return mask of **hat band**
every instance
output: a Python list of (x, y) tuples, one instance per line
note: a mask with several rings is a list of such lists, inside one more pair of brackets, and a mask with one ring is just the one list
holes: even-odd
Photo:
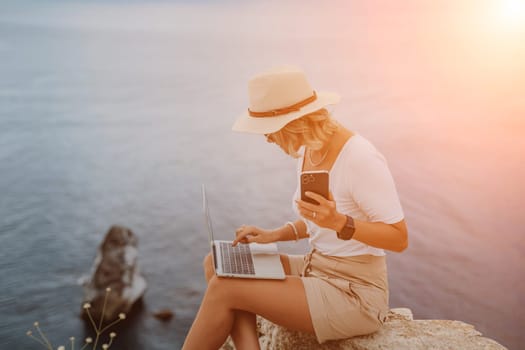
[(258, 112), (252, 111), (248, 108), (249, 115), (253, 117), (272, 117), (287, 114), (293, 112), (298, 111), (304, 106), (316, 100), (317, 96), (315, 91), (313, 91), (313, 95), (304, 100), (301, 101), (293, 105), (286, 107), (272, 110), (263, 112)]

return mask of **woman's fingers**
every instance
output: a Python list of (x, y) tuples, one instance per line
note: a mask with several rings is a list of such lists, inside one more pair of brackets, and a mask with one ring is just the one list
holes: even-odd
[(321, 218), (322, 214), (321, 215), (319, 211), (304, 210), (300, 210), (299, 212), (302, 217), (311, 221), (316, 222)]
[(300, 213), (307, 214), (315, 212), (318, 213), (326, 211), (325, 206), (321, 205), (318, 205), (306, 202), (301, 200), (297, 200), (296, 202)]
[(236, 236), (237, 237), (233, 240), (232, 245), (233, 246), (237, 245), (240, 242), (244, 241), (247, 234), (245, 230), (245, 225), (243, 225), (238, 228), (237, 228), (235, 232)]
[(233, 240), (232, 245), (232, 246), (236, 246), (237, 244), (241, 242), (243, 243), (247, 243), (247, 237), (245, 237), (249, 234), (242, 234), (244, 235), (239, 235)]
[(297, 205), (299, 212), (301, 216), (322, 226), (327, 224), (330, 220), (334, 213), (336, 208), (335, 203), (333, 200), (333, 196), (330, 191), (329, 197), (329, 201), (320, 195), (312, 192), (306, 192), (305, 195), (319, 202), (319, 204), (314, 204), (300, 200), (296, 200)]
[(239, 243), (249, 243), (251, 237), (249, 237), (257, 234), (255, 227), (254, 229), (254, 227), (242, 225), (242, 226), (237, 229), (236, 232), (236, 237), (234, 241), (232, 242), (232, 246), (236, 246)]
[(329, 200), (322, 196), (316, 193), (307, 191), (305, 194), (306, 196), (315, 200), (321, 205), (327, 205), (329, 201)]
[[(314, 218), (315, 220), (314, 215), (316, 218), (318, 214), (317, 214), (319, 210), (305, 209), (307, 208), (301, 207), (300, 203), (298, 203), (298, 210), (300, 215), (306, 219), (310, 220), (311, 221), (315, 221)], [(316, 212), (316, 214), (315, 215), (312, 213)]]

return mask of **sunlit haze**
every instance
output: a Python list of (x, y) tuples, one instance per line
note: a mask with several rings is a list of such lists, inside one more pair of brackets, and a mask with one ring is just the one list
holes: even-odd
[[(201, 260), (209, 248), (202, 219), (201, 183), (208, 189), (214, 227), (222, 239), (229, 238), (237, 224), (255, 224), (273, 229), (294, 218), (291, 199), (297, 183), (295, 162), (263, 137), (231, 132), (233, 122), (247, 107), (247, 81), (256, 73), (278, 64), (292, 64), (303, 68), (315, 90), (338, 92), (343, 99), (333, 109), (335, 117), (351, 130), (366, 137), (384, 154), (396, 183), (409, 229), (409, 248), (401, 254), (388, 253), (391, 307), (410, 307), (416, 318), (462, 320), (511, 349), (524, 348), (525, 273), (523, 227), (525, 184), (525, 0), (227, 0), (138, 0), (130, 1), (0, 0), (0, 237), (3, 250), (0, 256), (0, 349), (30, 348), (31, 344), (16, 346), (34, 320), (56, 321), (57, 339), (82, 334), (83, 325), (77, 314), (82, 289), (75, 282), (89, 270), (102, 235), (112, 223), (127, 225), (139, 236), (140, 263), (148, 282), (144, 311), (126, 335), (117, 338), (129, 342), (115, 347), (129, 350), (179, 348), (198, 309), (205, 286)], [(162, 327), (149, 311), (172, 306), (177, 316)], [(284, 243), (283, 248), (300, 252), (301, 242)]]
[(500, 17), (502, 21), (510, 27), (516, 29), (525, 30), (525, 5), (523, 0), (502, 0), (497, 2), (501, 7)]

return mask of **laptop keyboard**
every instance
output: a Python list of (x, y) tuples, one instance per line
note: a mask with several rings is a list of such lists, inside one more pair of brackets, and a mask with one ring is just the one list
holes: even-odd
[(222, 257), (222, 266), (223, 272), (227, 273), (238, 274), (255, 274), (254, 267), (249, 245), (247, 244), (239, 244), (234, 247), (228, 242), (217, 242), (220, 244), (220, 248)]

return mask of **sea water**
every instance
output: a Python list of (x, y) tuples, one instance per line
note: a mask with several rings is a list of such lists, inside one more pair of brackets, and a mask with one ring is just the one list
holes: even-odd
[[(416, 2), (387, 6), (379, 2), (217, 2), (10, 2), (0, 4), (0, 348), (15, 349), (39, 348), (25, 333), (37, 320), (56, 346), (67, 343), (70, 335), (80, 339), (91, 333), (78, 316), (83, 295), (78, 280), (88, 274), (99, 244), (111, 224), (127, 225), (139, 237), (139, 265), (149, 285), (139, 311), (118, 330), (115, 349), (179, 349), (193, 320), (206, 287), (201, 262), (208, 249), (200, 196), (201, 183), (206, 183), (217, 238), (229, 239), (241, 223), (273, 228), (294, 219), (291, 199), (296, 187), (295, 162), (261, 136), (232, 133), (231, 124), (247, 107), (247, 80), (255, 73), (280, 63), (296, 64), (304, 69), (315, 89), (340, 92), (343, 101), (332, 111), (341, 123), (370, 140), (386, 157), (395, 180), (409, 228), (410, 246), (403, 254), (388, 253), (391, 307), (408, 307), (421, 319), (454, 319), (472, 323), (480, 332), (515, 350), (523, 346), (525, 290), (523, 260), (524, 165), (525, 91), (524, 49), (515, 32), (502, 39), (495, 35), (477, 39), (478, 22), (468, 8), (455, 8), (453, 1), (441, 6)], [(175, 318), (166, 324), (155, 319), (151, 313), (164, 308), (174, 310)], [(279, 244), (281, 251), (296, 253), (307, 251), (306, 242)]]

